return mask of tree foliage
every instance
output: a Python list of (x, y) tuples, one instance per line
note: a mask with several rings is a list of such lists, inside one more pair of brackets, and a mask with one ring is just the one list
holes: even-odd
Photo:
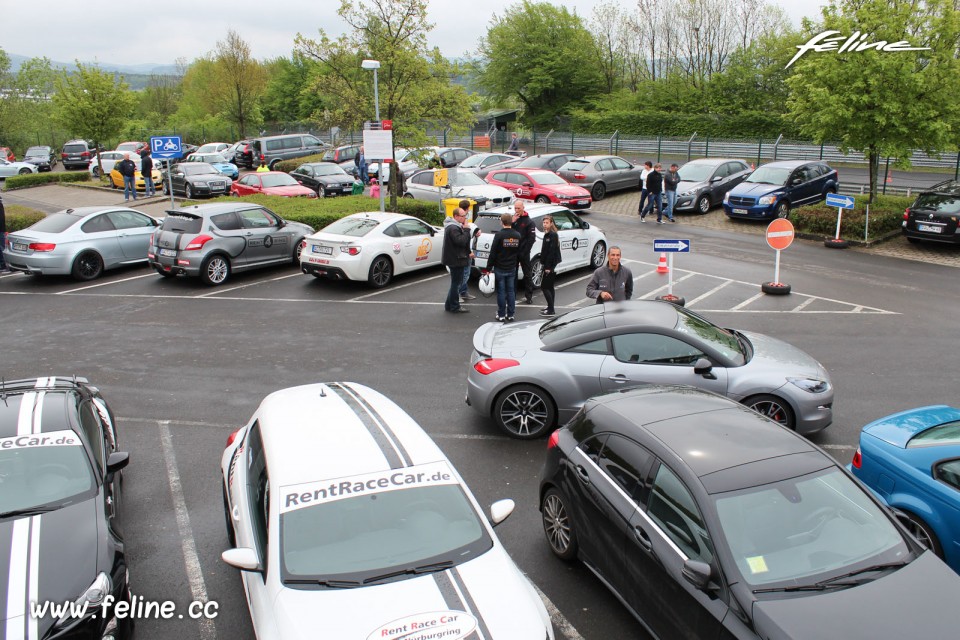
[(265, 69), (268, 80), (261, 101), (261, 110), (265, 121), (270, 122), (295, 121), (307, 121), (316, 113), (324, 110), (326, 103), (324, 95), (312, 86), (312, 80), (319, 72), (318, 63), (307, 59), (302, 55), (294, 52), (291, 58), (280, 57), (265, 63)]
[(807, 38), (828, 29), (847, 37), (858, 31), (869, 35), (869, 42), (884, 40), (888, 42), (905, 41), (916, 47), (930, 47), (927, 51), (884, 52), (875, 50), (835, 52), (807, 52), (793, 66), (794, 73), (787, 81), (791, 94), (787, 106), (801, 133), (818, 141), (836, 140), (841, 151), (854, 150), (864, 152), (869, 160), (871, 200), (876, 194), (877, 174), (881, 155), (896, 157), (901, 166), (909, 166), (910, 149), (918, 148), (934, 154), (956, 144), (960, 136), (960, 102), (956, 99), (955, 88), (960, 82), (960, 65), (957, 58), (960, 22), (952, 0), (832, 0), (822, 11), (822, 22), (804, 24)]
[(214, 85), (216, 101), (223, 116), (230, 122), (238, 127), (240, 136), (245, 138), (248, 127), (260, 119), (258, 101), (266, 85), (266, 75), (262, 64), (251, 56), (250, 47), (239, 34), (231, 29), (225, 39), (217, 42), (214, 59), (217, 81)]
[(52, 68), (50, 60), (46, 58), (34, 58), (24, 61), (16, 72), (12, 72), (10, 58), (0, 49), (0, 138), (5, 146), (11, 146), (21, 149), (31, 143), (38, 144), (40, 140), (28, 140), (26, 132), (47, 129), (52, 115), (52, 106), (48, 97), (53, 93), (56, 73)]
[(506, 102), (519, 101), (524, 107), (524, 123), (546, 128), (556, 126), (558, 119), (568, 115), (572, 108), (600, 92), (604, 86), (604, 75), (596, 64), (596, 43), (578, 15), (548, 3), (525, 0), (509, 8), (502, 17), (494, 17), (486, 36), (480, 43), (482, 63), (477, 80), (480, 86), (495, 98)]

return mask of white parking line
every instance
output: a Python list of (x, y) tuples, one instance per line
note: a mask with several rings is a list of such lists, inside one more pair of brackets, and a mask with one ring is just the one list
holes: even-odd
[(761, 293), (756, 294), (750, 298), (733, 307), (732, 307), (731, 311), (736, 311), (741, 309), (745, 307), (756, 300), (764, 296), (765, 294), (761, 292)]
[(412, 286), (445, 277), (450, 278), (449, 273), (442, 273), (435, 276), (395, 286), (388, 289), (384, 288), (373, 292), (349, 299), (350, 302), (363, 300), (370, 297), (383, 294), (387, 292)]
[[(640, 299), (650, 299), (650, 297), (663, 291), (667, 291), (671, 288), (671, 284), (667, 282), (667, 284), (646, 293), (644, 298), (637, 298)], [(696, 274), (691, 273), (674, 280), (672, 284), (675, 285), (694, 276)]]
[(56, 293), (55, 295), (68, 295), (76, 292), (119, 283), (150, 277), (157, 277), (153, 272), (148, 274), (135, 276), (118, 280), (109, 281), (68, 290)]
[[(184, 497), (168, 422), (160, 419), (157, 423), (159, 429), (163, 453), (181, 541), (182, 550), (193, 601), (206, 603), (208, 599), (189, 516)], [(201, 640), (215, 640), (217, 636), (214, 620), (202, 617), (198, 620)]]
[(811, 297), (793, 309), (792, 308), (792, 312), (799, 312), (803, 310), (807, 306), (811, 304), (816, 298)]
[(732, 282), (727, 279), (719, 285), (713, 289), (687, 302), (686, 305), (688, 308), (700, 301), (706, 298), (727, 286)]
[(268, 279), (260, 280), (253, 282), (223, 289), (218, 289), (202, 294), (191, 297), (198, 298), (203, 298), (208, 297), (257, 285), (286, 279), (303, 275), (301, 272), (295, 273)]

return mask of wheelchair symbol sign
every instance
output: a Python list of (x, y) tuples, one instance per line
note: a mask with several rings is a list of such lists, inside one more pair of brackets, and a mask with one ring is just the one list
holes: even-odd
[(180, 157), (182, 153), (181, 140), (180, 136), (157, 136), (150, 138), (150, 146), (152, 155), (157, 158), (176, 158)]

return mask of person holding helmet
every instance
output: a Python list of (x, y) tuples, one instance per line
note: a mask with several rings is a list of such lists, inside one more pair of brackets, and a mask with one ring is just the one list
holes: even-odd
[(493, 239), (488, 260), (488, 266), (492, 266), (496, 282), (498, 310), (496, 320), (503, 322), (514, 322), (516, 299), (516, 277), (521, 251), (521, 234), (513, 228), (514, 220), (514, 215), (505, 212), (501, 216), (502, 228), (495, 235)]

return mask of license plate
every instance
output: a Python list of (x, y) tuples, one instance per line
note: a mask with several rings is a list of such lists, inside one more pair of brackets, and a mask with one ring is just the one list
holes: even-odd
[(745, 215), (749, 212), (745, 209), (734, 208), (732, 211), (736, 214), (740, 214)]
[(486, 251), (479, 250), (475, 251), (475, 258), (481, 258), (485, 259), (489, 257), (489, 252), (487, 251)]
[(21, 251), (27, 251), (28, 248), (28, 244), (14, 242), (13, 244), (12, 242), (12, 247), (14, 250)]
[(917, 224), (917, 230), (925, 232), (942, 233), (942, 227), (933, 226), (929, 225), (921, 224)]
[(312, 252), (322, 254), (328, 255), (332, 255), (332, 247), (325, 246), (319, 245), (312, 245)]
[(580, 200), (576, 202), (579, 205), (586, 205), (588, 204), (588, 200)]
[(176, 257), (177, 253), (176, 250), (168, 249), (160, 249), (158, 254), (164, 257)]

